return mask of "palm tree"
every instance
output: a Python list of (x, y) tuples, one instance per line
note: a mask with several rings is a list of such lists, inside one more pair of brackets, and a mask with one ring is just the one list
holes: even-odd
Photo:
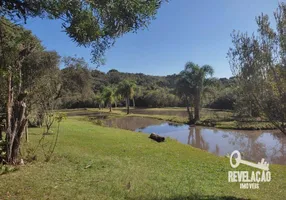
[(118, 92), (118, 87), (117, 89), (116, 85), (111, 85), (111, 87), (109, 87), (113, 90), (114, 96), (114, 104), (116, 109), (118, 104), (118, 103), (123, 100), (122, 99), (121, 93), (120, 95)]
[(113, 89), (109, 87), (105, 87), (103, 90), (103, 95), (104, 99), (110, 110), (111, 113), (112, 111), (112, 104), (114, 103), (115, 99), (115, 93)]
[(189, 81), (184, 77), (182, 72), (181, 72), (176, 82), (176, 92), (179, 97), (185, 102), (190, 122), (193, 121), (193, 114), (192, 107), (190, 112), (190, 105), (192, 101), (193, 103), (193, 94), (191, 85)]
[(104, 108), (104, 98), (103, 94), (99, 93), (95, 96), (95, 100), (98, 105), (99, 111), (103, 106)]
[(127, 80), (123, 80), (125, 81), (120, 82), (118, 88), (117, 93), (122, 95), (125, 99), (126, 100), (127, 114), (129, 114), (130, 100), (131, 99), (133, 99), (135, 91), (136, 85), (134, 82)]
[(201, 96), (205, 86), (205, 80), (207, 76), (212, 76), (214, 72), (214, 70), (211, 66), (207, 65), (205, 65), (201, 67), (198, 65), (191, 62), (187, 62), (185, 66), (185, 69), (180, 73), (180, 77), (182, 84), (181, 92), (185, 92), (184, 94), (193, 100), (194, 108), (194, 122), (200, 120), (200, 114)]

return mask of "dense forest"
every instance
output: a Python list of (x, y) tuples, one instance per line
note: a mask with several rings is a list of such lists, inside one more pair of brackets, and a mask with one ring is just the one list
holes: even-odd
[[(27, 102), (30, 102), (30, 108), (33, 113), (37, 113), (47, 109), (84, 108), (96, 108), (108, 106), (107, 99), (103, 97), (100, 100), (99, 96), (109, 87), (116, 93), (117, 86), (125, 80), (133, 82), (135, 86), (131, 101), (131, 106), (142, 107), (185, 107), (184, 99), (180, 97), (176, 88), (180, 75), (176, 74), (165, 76), (158, 76), (146, 75), (142, 73), (124, 73), (113, 69), (105, 73), (100, 71), (104, 66), (98, 69), (89, 66), (83, 58), (69, 57), (60, 58), (57, 52), (53, 51), (48, 51), (43, 47), (35, 36), (32, 36), (39, 45), (38, 49), (34, 51), (24, 59), (21, 70), (22, 82), (22, 90), (27, 93)], [(203, 106), (212, 108), (223, 109), (234, 109), (234, 98), (231, 92), (234, 85), (234, 77), (229, 79), (225, 78), (207, 78), (206, 83), (210, 89), (204, 95)], [(111, 107), (126, 106), (125, 98), (117, 98), (112, 100)], [(1, 110), (3, 114), (5, 110), (5, 96), (1, 95)], [(3, 85), (7, 82), (2, 79)], [(60, 69), (61, 62), (64, 67)], [(40, 106), (34, 106), (39, 104), (44, 104)]]
[[(70, 66), (68, 66), (62, 70), (61, 69), (63, 80), (64, 80), (68, 81), (64, 84), (68, 85), (64, 90), (70, 91), (72, 95), (68, 95), (72, 98), (63, 100), (61, 107), (66, 108), (93, 107), (99, 107), (96, 95), (97, 95), (103, 92), (106, 87), (116, 88), (118, 84), (125, 80), (129, 80), (135, 84), (134, 98), (136, 107), (178, 107), (185, 106), (183, 99), (179, 97), (176, 89), (176, 85), (180, 74), (176, 74), (165, 76), (157, 76), (147, 75), (140, 73), (126, 73), (120, 72), (115, 69), (113, 69), (105, 73), (95, 69), (90, 70), (81, 66), (76, 69)], [(214, 94), (217, 86), (222, 89), (226, 89), (234, 84), (234, 78), (226, 79), (228, 78), (211, 78), (206, 80), (212, 84), (213, 93), (209, 94), (205, 100), (204, 105), (211, 108), (228, 109), (233, 109), (233, 105), (234, 101), (230, 95), (219, 93)], [(76, 90), (70, 88), (72, 84), (67, 82), (70, 80), (84, 84), (87, 90), (81, 90), (80, 87)], [(114, 102), (112, 106), (125, 106), (125, 100), (116, 100), (119, 102)], [(131, 101), (131, 105), (133, 106), (134, 101)], [(88, 93), (90, 95), (84, 95), (83, 93), (87, 94)], [(64, 76), (71, 76), (74, 78), (68, 77)], [(82, 93), (81, 95), (75, 93)], [(225, 90), (223, 93), (227, 93)]]

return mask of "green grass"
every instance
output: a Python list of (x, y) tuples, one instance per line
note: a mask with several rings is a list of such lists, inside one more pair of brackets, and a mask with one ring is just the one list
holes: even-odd
[(248, 130), (268, 130), (275, 129), (274, 125), (269, 122), (255, 122), (257, 121), (251, 122), (243, 122), (235, 121), (232, 121), (228, 122), (220, 122), (216, 123), (215, 127), (217, 128), (228, 129)]
[[(97, 199), (101, 200), (108, 199), (131, 199), (171, 200), (182, 199), (283, 199), (286, 195), (286, 166), (274, 165), (269, 166), (273, 180), (269, 183), (260, 183), (260, 190), (240, 190), (237, 183), (228, 183), (227, 173), (231, 169), (228, 158), (217, 156), (170, 139), (163, 143), (157, 143), (149, 139), (146, 134), (111, 128), (96, 126), (90, 122), (82, 120), (84, 118), (72, 117), (63, 122), (58, 144), (53, 159), (49, 162), (44, 162), (40, 151), (37, 152), (37, 160), (20, 167), (17, 171), (0, 176), (0, 199)], [(30, 147), (35, 146), (40, 137), (41, 129), (30, 129)], [(238, 170), (251, 170), (251, 168), (239, 165)]]

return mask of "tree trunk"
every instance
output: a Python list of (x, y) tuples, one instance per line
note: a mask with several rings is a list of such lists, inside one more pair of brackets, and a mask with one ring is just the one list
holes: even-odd
[(190, 110), (190, 103), (188, 99), (186, 99), (187, 109), (188, 116), (189, 120), (189, 123), (192, 124), (194, 123), (194, 119), (192, 110)]
[(195, 115), (194, 120), (196, 123), (199, 119), (200, 121), (200, 102), (201, 100), (200, 93), (199, 91), (196, 93), (194, 105)]
[(190, 112), (190, 104), (188, 98), (186, 98), (186, 106), (189, 117), (191, 113)]
[(14, 123), (10, 129), (11, 130), (9, 134), (6, 135), (9, 135), (8, 145), (7, 154), (7, 159), (8, 163), (12, 164), (16, 164), (20, 146), (20, 141), (22, 134), (24, 131), (26, 124), (27, 121), (25, 117), (25, 112), (26, 106), (24, 102), (18, 101), (17, 101), (13, 107), (13, 109), (12, 120)]
[(29, 141), (28, 128), (28, 123), (26, 123), (25, 130), (25, 141), (28, 142)]
[(135, 108), (135, 98), (133, 98), (133, 108)]
[(129, 103), (130, 102), (129, 98), (126, 98), (126, 102), (127, 110), (127, 114), (131, 113), (130, 112), (129, 107), (130, 106)]
[(6, 148), (6, 162), (10, 164), (16, 164), (18, 155), (19, 154), (20, 142), (21, 137), (27, 122), (27, 120), (25, 116), (26, 105), (24, 101), (22, 100), (25, 98), (19, 98), (14, 102), (13, 90), (12, 83), (12, 74), (13, 73), (9, 72), (8, 79), (8, 91), (7, 112), (7, 122), (6, 139), (7, 143)]
[(110, 102), (109, 107), (109, 112), (112, 112), (112, 104)]
[(189, 115), (190, 113), (189, 104), (188, 106), (187, 104), (187, 111)]
[[(20, 94), (22, 90), (22, 71), (20, 67), (19, 72), (19, 78), (18, 82), (19, 80), (18, 87), (18, 94)], [(20, 63), (20, 65), (21, 65), (21, 64)]]
[(9, 161), (10, 157), (10, 150), (12, 135), (12, 129), (11, 125), (12, 113), (13, 100), (12, 87), (12, 74), (10, 70), (8, 73), (8, 77), (7, 82), (8, 88), (7, 95), (8, 93), (7, 106), (7, 120), (6, 128), (7, 126), (6, 133), (6, 158), (8, 163)]
[(3, 135), (2, 137), (3, 125), (1, 123), (0, 128), (0, 140), (1, 142)]
[(252, 102), (251, 99), (249, 103), (250, 103), (249, 105), (250, 107), (249, 106), (250, 110), (250, 117), (253, 117)]

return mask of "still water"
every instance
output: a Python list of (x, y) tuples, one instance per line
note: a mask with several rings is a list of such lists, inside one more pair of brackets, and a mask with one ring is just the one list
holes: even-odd
[(191, 127), (188, 125), (182, 125), (164, 122), (148, 118), (136, 117), (127, 117), (125, 118), (119, 118), (106, 121), (106, 125), (140, 132), (149, 133), (153, 132), (162, 136), (172, 138), (182, 143), (190, 145), (194, 147), (199, 148), (220, 156), (225, 156), (235, 150), (239, 150), (242, 154), (242, 158), (250, 161), (257, 162), (263, 158), (271, 164), (281, 164), (286, 165), (286, 137), (278, 131), (257, 131), (233, 130), (217, 129), (213, 128), (196, 126), (197, 127)]
[(169, 123), (163, 123), (159, 125), (153, 125), (137, 129), (134, 131), (149, 133), (153, 132), (163, 136), (172, 138), (182, 143), (191, 145), (191, 146), (202, 149), (217, 155), (222, 156), (229, 154), (236, 149), (243, 153), (243, 158), (254, 162), (258, 162), (263, 158), (271, 164), (281, 164), (286, 165), (286, 136), (285, 136), (277, 131), (244, 131), (216, 129), (196, 126), (197, 127), (191, 127), (188, 125), (176, 125)]
[(153, 119), (149, 118), (137, 117), (126, 117), (122, 118), (114, 118), (105, 120), (105, 125), (109, 127), (114, 127), (122, 129), (130, 130), (134, 131), (139, 128), (142, 128), (147, 127), (151, 125), (158, 125), (162, 124), (162, 121), (160, 120)]
[[(143, 109), (133, 109), (129, 111), (134, 114), (138, 114), (155, 115), (164, 115), (184, 117), (188, 117), (188, 112), (187, 114), (186, 110), (159, 110)], [(125, 111), (124, 109), (123, 111)]]

